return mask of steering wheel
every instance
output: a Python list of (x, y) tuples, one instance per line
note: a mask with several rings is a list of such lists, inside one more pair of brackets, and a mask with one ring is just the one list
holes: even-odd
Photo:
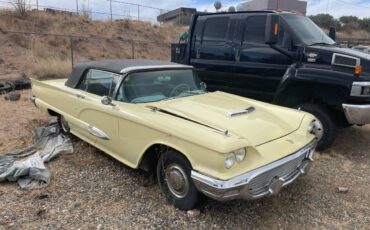
[(177, 96), (183, 92), (191, 90), (190, 89), (190, 88), (187, 84), (183, 83), (182, 83), (178, 85), (172, 89), (169, 95), (169, 97), (173, 97)]

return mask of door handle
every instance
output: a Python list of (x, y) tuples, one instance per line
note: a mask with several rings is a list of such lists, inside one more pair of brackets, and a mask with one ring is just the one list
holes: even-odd
[(196, 51), (196, 58), (199, 59), (200, 57), (200, 51), (199, 47)]
[(76, 97), (79, 98), (84, 99), (85, 97), (85, 96), (80, 94), (76, 94)]

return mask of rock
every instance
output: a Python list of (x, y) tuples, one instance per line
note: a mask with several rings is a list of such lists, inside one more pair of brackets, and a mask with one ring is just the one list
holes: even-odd
[(198, 217), (200, 215), (200, 211), (195, 209), (193, 210), (191, 210), (187, 211), (187, 215), (192, 218)]
[(7, 93), (5, 96), (5, 100), (16, 101), (18, 101), (19, 100), (21, 96), (20, 93), (14, 91)]
[(348, 193), (349, 189), (345, 187), (338, 187), (337, 190), (338, 193)]

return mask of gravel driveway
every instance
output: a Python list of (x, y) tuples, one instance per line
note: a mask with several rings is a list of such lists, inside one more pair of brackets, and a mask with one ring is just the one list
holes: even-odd
[[(78, 139), (74, 139), (75, 153), (71, 155), (62, 155), (47, 165), (52, 174), (51, 184), (46, 189), (27, 191), (23, 191), (18, 188), (16, 183), (0, 183), (0, 229), (24, 229), (28, 228), (57, 229), (81, 229), (94, 228), (101, 229), (164, 228), (193, 229), (310, 229), (314, 228), (325, 229), (370, 229), (370, 126), (349, 128), (340, 131), (333, 148), (321, 153), (316, 153), (314, 165), (308, 175), (300, 178), (293, 184), (282, 190), (279, 195), (252, 202), (242, 201), (218, 202), (207, 199), (199, 209), (189, 212), (179, 211), (165, 201), (153, 175), (131, 169)], [(32, 129), (47, 122), (48, 118), (27, 101), (30, 91), (23, 91), (21, 100), (17, 102), (9, 102), (0, 97), (0, 155), (16, 147), (23, 147), (29, 144)], [(338, 187), (345, 187), (348, 191), (338, 192)]]

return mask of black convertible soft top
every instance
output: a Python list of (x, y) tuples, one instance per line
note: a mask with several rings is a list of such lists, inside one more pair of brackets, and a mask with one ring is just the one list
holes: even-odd
[(139, 68), (155, 66), (172, 66), (177, 67), (182, 65), (166, 61), (151, 60), (129, 59), (117, 59), (115, 60), (93, 61), (88, 62), (84, 62), (74, 65), (71, 76), (69, 78), (66, 82), (65, 85), (72, 88), (78, 87), (77, 86), (86, 71), (90, 69), (94, 69), (112, 72), (113, 73), (121, 74), (123, 69), (130, 68), (134, 69)]

